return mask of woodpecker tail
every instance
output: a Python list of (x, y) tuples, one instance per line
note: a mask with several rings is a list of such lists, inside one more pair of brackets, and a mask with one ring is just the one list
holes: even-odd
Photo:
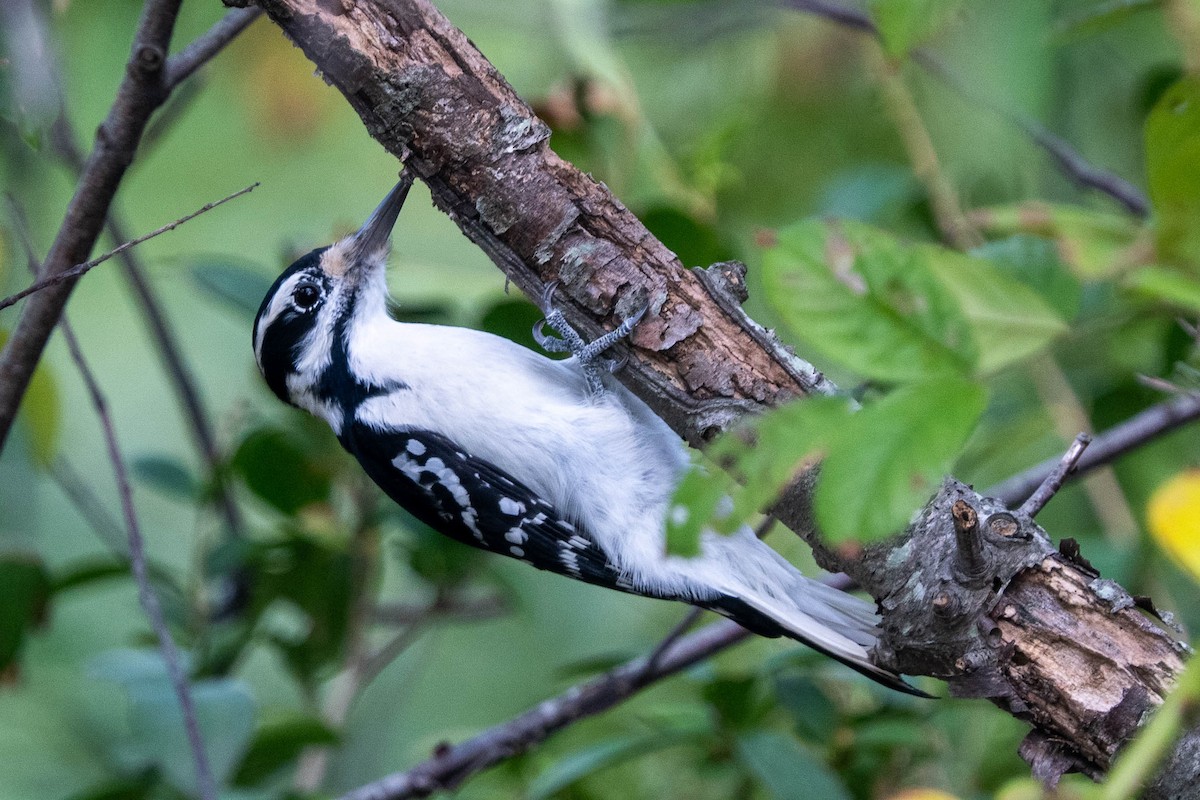
[(703, 604), (758, 634), (771, 637), (785, 636), (803, 643), (889, 688), (920, 697), (932, 697), (905, 682), (902, 677), (873, 663), (869, 651), (877, 640), (879, 619), (872, 605), (851, 595), (805, 577), (770, 548), (748, 532), (730, 537), (706, 537), (705, 555), (736, 559), (739, 570), (718, 570), (721, 575), (734, 577), (720, 582), (721, 596)]

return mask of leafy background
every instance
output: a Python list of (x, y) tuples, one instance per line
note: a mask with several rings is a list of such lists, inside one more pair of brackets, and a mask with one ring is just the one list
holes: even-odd
[[(817, 453), (829, 457), (818, 504), (830, 533), (849, 539), (881, 534), (901, 524), (947, 470), (983, 488), (1060, 451), (1083, 423), (1102, 429), (1164, 398), (1140, 374), (1194, 388), (1194, 344), (1177, 320), (1200, 314), (1200, 88), (1178, 39), (1200, 13), (1188, 2), (877, 0), (866, 5), (880, 25), (884, 47), (839, 25), (762, 2), (536, 0), (490, 3), (449, 0), (439, 4), (554, 127), (553, 147), (612, 188), (690, 266), (737, 257), (751, 265), (749, 310), (866, 403), (836, 437), (801, 436), (849, 413), (837, 403), (786, 410), (761, 422), (781, 444), (757, 460), (730, 444), (759, 494), (734, 499), (738, 521), (762, 505), (772, 487)], [(259, 190), (139, 248), (211, 411), (248, 535), (232, 541), (213, 505), (212, 487), (123, 279), (113, 264), (94, 270), (75, 291), (68, 313), (110, 399), (122, 445), (131, 458), (158, 591), (187, 656), (211, 757), (228, 797), (273, 798), (292, 792), (297, 764), (323, 772), (326, 792), (345, 790), (424, 758), (438, 742), (460, 740), (656, 643), (683, 609), (578, 585), (450, 545), (381, 501), (320, 426), (279, 405), (257, 378), (248, 328), (262, 292), (292, 258), (356, 227), (393, 182), (398, 165), (367, 137), (355, 115), (269, 23), (260, 20), (211, 65), (163, 135), (144, 147), (117, 201), (130, 230), (147, 231), (255, 180)], [(109, 463), (80, 379), (56, 336), (0, 464), (0, 798), (176, 798), (196, 791), (180, 719), (126, 569)], [(781, 642), (753, 641), (470, 781), (461, 797), (834, 798), (1040, 797), (1015, 752), (1024, 726), (979, 703), (917, 701), (876, 689), (836, 665)], [(1197, 568), (1196, 433), (1166, 436), (1056, 499), (1040, 519), (1055, 536), (1083, 536), (1083, 552), (1108, 575), (1197, 626), (1196, 584), (1168, 553)], [(391, 287), (404, 317), (479, 326), (526, 341), (536, 310), (504, 290), (503, 278), (417, 190), (397, 228)], [(59, 2), (45, 9), (64, 75), (63, 97), (78, 130), (94, 131), (121, 77), (139, 4)], [(0, 169), (41, 253), (52, 239), (73, 184), (46, 144), (52, 113), (24, 101), (13, 66), (0, 66)], [(1035, 120), (1097, 163), (1149, 190), (1154, 211), (1146, 222), (1066, 179), (1011, 119)], [(906, 141), (924, 129), (976, 240), (955, 251), (943, 244), (944, 209), (914, 169)], [(338, 720), (339, 689), (355, 654), (393, 641), (396, 651)], [(0, 223), (0, 289), (16, 292), (28, 279), (11, 214)], [(219, 3), (185, 3), (175, 42), (196, 37), (224, 12)], [(914, 47), (932, 54), (970, 90), (965, 97), (915, 62)], [(694, 472), (680, 492), (699, 511), (721, 474)], [(778, 531), (771, 542), (800, 564), (810, 563), (797, 540)], [(392, 616), (366, 625), (364, 592)], [(326, 765), (300, 755), (307, 744), (331, 746)], [(252, 587), (231, 607), (222, 600), (231, 584)], [(863, 499), (853, 486), (866, 478), (880, 491)], [(83, 504), (69, 495), (82, 485), (97, 498)]]

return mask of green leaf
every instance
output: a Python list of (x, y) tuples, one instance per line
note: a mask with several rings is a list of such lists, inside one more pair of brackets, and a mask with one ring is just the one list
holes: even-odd
[(1082, 287), (1080, 281), (1068, 270), (1060, 258), (1053, 242), (1046, 238), (1024, 234), (1017, 234), (1004, 238), (990, 241), (972, 250), (971, 255), (986, 260), (1038, 293), (1063, 320), (1073, 320), (1078, 313), (1081, 305)]
[(906, 382), (928, 374), (966, 372), (975, 357), (967, 324), (944, 289), (912, 249), (902, 245), (891, 236), (859, 223), (824, 224), (809, 220), (779, 232), (776, 245), (763, 254), (763, 281), (767, 301), (783, 322), (829, 361), (836, 361), (866, 377), (887, 382)]
[[(123, 688), (129, 699), (129, 728), (127, 736), (107, 745), (119, 747), (127, 756), (144, 765), (158, 767), (167, 781), (180, 791), (196, 796), (197, 788), (192, 753), (179, 704), (161, 656), (157, 651), (120, 649), (102, 653), (91, 661), (88, 672), (94, 678), (115, 683)], [(246, 750), (254, 730), (255, 704), (249, 689), (239, 681), (228, 679), (206, 679), (191, 683), (191, 694), (213, 776), (218, 784), (224, 784)]]
[(1104, 2), (1086, 4), (1077, 11), (1066, 16), (1056, 23), (1054, 39), (1056, 45), (1061, 46), (1098, 35), (1125, 23), (1132, 17), (1140, 12), (1155, 10), (1162, 5), (1163, 0), (1108, 0)]
[(153, 770), (146, 770), (142, 774), (131, 777), (108, 780), (76, 794), (71, 795), (67, 800), (153, 800), (155, 796), (156, 778)]
[(184, 464), (174, 457), (165, 455), (148, 455), (135, 458), (132, 462), (132, 472), (137, 479), (166, 496), (186, 500), (195, 498), (199, 493), (199, 484)]
[(886, 51), (891, 57), (901, 57), (936, 34), (958, 12), (962, 0), (871, 0), (870, 9)]
[[(849, 399), (836, 397), (809, 397), (771, 410), (751, 420), (747, 438), (758, 446), (744, 446), (742, 437), (746, 434), (736, 433), (723, 442), (720, 448), (713, 451), (718, 459), (732, 459), (734, 472), (740, 481), (732, 490), (732, 511), (714, 520), (714, 528), (719, 532), (728, 534), (738, 529), (754, 515), (764, 510), (799, 473), (818, 459), (842, 425), (852, 416), (853, 408)], [(740, 448), (725, 454), (726, 443)]]
[(1200, 313), (1200, 278), (1182, 271), (1158, 266), (1145, 266), (1127, 276), (1124, 285), (1131, 290), (1155, 300), (1172, 305), (1191, 313)]
[[(129, 561), (125, 557), (113, 556), (89, 557), (73, 562), (57, 571), (53, 579), (53, 589), (55, 593), (89, 585), (95, 582), (113, 579), (131, 578)], [(174, 597), (180, 596), (182, 592), (170, 571), (159, 564), (153, 562), (148, 565), (149, 574), (156, 587)]]
[(347, 634), (353, 593), (355, 564), (350, 555), (343, 550), (302, 535), (291, 535), (281, 540), (262, 544), (258, 554), (247, 566), (251, 571), (250, 583), (253, 587), (252, 610), (256, 616), (263, 615), (260, 624), (261, 631), (280, 651), (296, 678), (309, 688), (320, 672), (341, 658)]
[(809, 675), (791, 670), (774, 674), (774, 691), (778, 704), (789, 712), (799, 734), (805, 739), (817, 742), (825, 742), (838, 724), (838, 713), (834, 704)]
[(1146, 149), (1148, 186), (1156, 217), (1159, 256), (1174, 262), (1200, 269), (1200, 77), (1189, 76), (1181, 79), (1166, 91), (1151, 110), (1146, 123)]
[(250, 433), (239, 447), (232, 460), (232, 467), (255, 495), (286, 515), (293, 515), (306, 505), (327, 501), (331, 490), (331, 477), (328, 470), (314, 459), (309, 458), (304, 449), (289, 432), (278, 429), (263, 428)]
[(657, 206), (640, 213), (639, 217), (648, 230), (677, 255), (685, 266), (705, 266), (734, 258), (734, 253), (724, 245), (716, 228), (709, 224), (700, 222), (680, 209), (668, 206)]
[(718, 677), (705, 683), (701, 692), (702, 697), (715, 711), (724, 729), (746, 729), (760, 722), (770, 708), (769, 700), (756, 676), (744, 676), (742, 677)]
[(28, 634), (44, 617), (51, 594), (51, 577), (37, 556), (12, 553), (0, 558), (0, 674), (9, 667), (18, 657)]
[(61, 416), (59, 396), (57, 385), (47, 367), (43, 364), (39, 363), (32, 376), (21, 406), (21, 416), (30, 433), (31, 454), (36, 464), (42, 467), (48, 467), (54, 459), (61, 430)]
[[(705, 455), (714, 463), (710, 465), (696, 461), (677, 488), (672, 500), (667, 522), (667, 552), (690, 557), (698, 553), (700, 534), (707, 529), (728, 534), (736, 530), (771, 503), (799, 471), (814, 461), (829, 439), (851, 413), (850, 402), (843, 398), (811, 397), (767, 411), (721, 437), (710, 446)], [(761, 441), (766, 446), (754, 446)]]
[(262, 270), (245, 262), (240, 263), (230, 258), (214, 257), (192, 263), (189, 268), (189, 274), (197, 287), (212, 299), (238, 313), (250, 321), (254, 319), (263, 300), (271, 287), (273, 279), (264, 275)]
[(814, 507), (820, 527), (832, 543), (849, 540), (872, 541), (897, 532), (932, 494), (952, 464), (981, 415), (985, 405), (985, 394), (977, 384), (948, 376), (901, 388), (852, 416), (832, 445), (823, 464), (814, 499)]
[(834, 772), (824, 763), (790, 737), (774, 731), (760, 730), (739, 736), (736, 741), (736, 752), (740, 761), (759, 782), (778, 800), (811, 800), (816, 797), (825, 800), (851, 800), (848, 790)]
[(1066, 331), (1068, 327), (1038, 293), (984, 261), (945, 248), (924, 246), (917, 249), (924, 255), (923, 261), (948, 293), (954, 297), (968, 325), (976, 350), (976, 372), (983, 375), (991, 374), (1046, 347), (1052, 339)]
[(336, 745), (339, 741), (339, 735), (321, 720), (312, 716), (289, 711), (285, 716), (260, 724), (246, 753), (234, 774), (232, 784), (238, 787), (251, 787), (261, 783), (295, 760), (306, 747), (317, 745)]
[(670, 503), (666, 523), (666, 553), (692, 558), (700, 553), (700, 535), (715, 514), (722, 497), (729, 496), (736, 488), (734, 482), (722, 470), (706, 466), (698, 454), (693, 454), (691, 467), (677, 486)]
[(460, 585), (478, 569), (484, 560), (480, 551), (436, 532), (423, 523), (410, 518), (411, 535), (404, 545), (407, 555), (408, 564), (414, 573), (435, 586), (447, 589)]

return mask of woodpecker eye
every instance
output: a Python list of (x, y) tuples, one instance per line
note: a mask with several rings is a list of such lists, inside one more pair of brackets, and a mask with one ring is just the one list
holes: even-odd
[(309, 282), (302, 282), (295, 287), (292, 296), (292, 300), (298, 310), (305, 311), (312, 309), (318, 303), (321, 298), (321, 290), (315, 283)]

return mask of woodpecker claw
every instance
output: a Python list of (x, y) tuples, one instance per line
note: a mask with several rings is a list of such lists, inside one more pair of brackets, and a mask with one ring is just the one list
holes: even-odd
[[(615, 359), (602, 358), (602, 354), (618, 342), (628, 336), (648, 311), (649, 301), (614, 330), (588, 343), (570, 326), (561, 312), (553, 306), (553, 296), (558, 286), (558, 281), (550, 281), (544, 288), (540, 297), (542, 309), (547, 317), (534, 325), (532, 332), (535, 341), (547, 352), (569, 352), (577, 358), (592, 396), (600, 396), (605, 390), (601, 375), (602, 370), (614, 374), (628, 363), (628, 355), (624, 354)], [(558, 337), (545, 333), (544, 329), (548, 324)]]

